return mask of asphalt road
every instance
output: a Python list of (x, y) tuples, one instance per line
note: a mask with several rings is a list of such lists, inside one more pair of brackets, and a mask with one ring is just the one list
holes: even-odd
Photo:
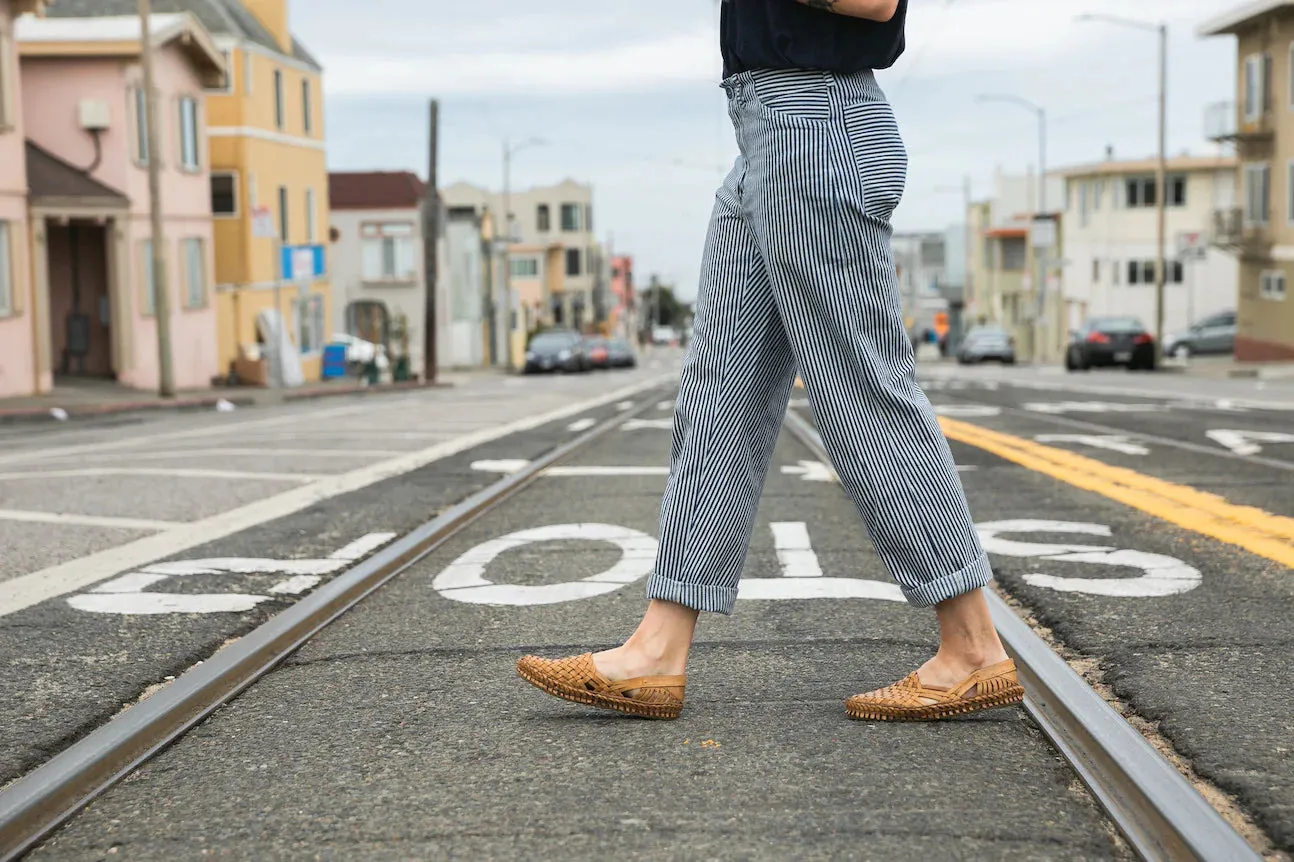
[[(12, 426), (0, 446), (0, 620), (0, 785), (26, 772), (135, 701), (152, 686), (164, 683), (294, 601), (311, 587), (498, 478), (498, 472), (473, 468), (475, 462), (534, 457), (576, 436), (584, 425), (613, 414), (635, 396), (617, 394), (670, 378), (664, 359), (633, 372), (546, 378), (479, 377), (455, 388), (301, 404), (270, 410), (88, 424), (55, 431)], [(143, 532), (85, 526), (87, 518), (164, 518), (166, 522)], [(273, 471), (277, 480), (253, 479), (257, 471)], [(48, 515), (49, 523), (18, 519)]]
[[(482, 519), (328, 629), (268, 677), (91, 807), (34, 855), (34, 859), (161, 858), (202, 854), (238, 858), (661, 859), (1109, 859), (1122, 853), (1102, 815), (1021, 709), (1003, 710), (937, 726), (848, 722), (843, 698), (902, 676), (926, 658), (936, 642), (932, 615), (891, 599), (893, 590), (837, 485), (804, 471), (809, 452), (784, 437), (767, 488), (736, 616), (703, 621), (682, 719), (666, 725), (623, 718), (548, 698), (515, 677), (512, 663), (526, 651), (554, 655), (611, 644), (631, 630), (640, 611), (664, 476), (549, 475)], [(668, 453), (668, 423), (648, 418), (581, 453), (569, 467), (659, 467)], [(504, 605), (476, 604), (482, 593), (457, 581), (455, 561), (475, 547), (543, 526), (547, 541), (508, 544), (485, 568), (493, 584), (551, 589), (494, 593)], [(623, 558), (639, 579), (601, 594), (544, 604)], [(804, 595), (850, 591), (873, 598), (758, 598), (788, 586)], [(774, 529), (810, 538), (776, 546)], [(587, 537), (615, 535), (628, 549)]]

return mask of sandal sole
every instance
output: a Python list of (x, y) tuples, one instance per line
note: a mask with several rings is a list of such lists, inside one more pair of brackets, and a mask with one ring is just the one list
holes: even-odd
[(926, 721), (944, 719), (986, 710), (1015, 706), (1023, 701), (1025, 693), (1022, 687), (1016, 686), (1000, 692), (980, 697), (975, 697), (949, 704), (933, 704), (916, 708), (889, 708), (876, 704), (855, 707), (847, 704), (846, 711), (849, 718), (857, 720), (880, 721)]
[(666, 706), (642, 703), (625, 698), (615, 698), (557, 684), (545, 678), (528, 672), (519, 667), (516, 672), (524, 680), (548, 694), (564, 700), (653, 720), (673, 720), (678, 718), (682, 711), (682, 706)]

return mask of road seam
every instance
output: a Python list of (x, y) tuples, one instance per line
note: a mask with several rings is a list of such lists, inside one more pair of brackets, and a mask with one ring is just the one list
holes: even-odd
[(941, 427), (948, 438), (983, 450), (1036, 472), (1042, 473), (1079, 488), (1097, 493), (1187, 529), (1245, 549), (1255, 554), (1294, 568), (1294, 519), (1273, 514), (1255, 507), (1233, 504), (1216, 495), (1105, 463), (1091, 458), (950, 418), (939, 417)]

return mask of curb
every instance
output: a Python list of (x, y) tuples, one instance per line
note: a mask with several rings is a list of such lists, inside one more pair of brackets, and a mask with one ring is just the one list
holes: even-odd
[[(409, 382), (393, 384), (360, 385), (335, 388), (331, 387), (276, 392), (268, 389), (258, 389), (259, 396), (234, 394), (199, 398), (156, 401), (122, 402), (71, 407), (33, 407), (7, 410), (0, 407), (0, 426), (30, 423), (68, 421), (164, 411), (183, 412), (214, 409), (221, 402), (227, 402), (239, 408), (266, 406), (327, 398), (337, 396), (378, 394), (423, 389), (453, 388), (454, 384), (443, 382), (430, 383)], [(66, 414), (64, 420), (55, 416), (53, 410), (61, 410)]]

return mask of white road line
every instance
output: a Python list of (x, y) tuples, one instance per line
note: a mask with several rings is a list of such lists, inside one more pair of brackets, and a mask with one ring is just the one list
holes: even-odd
[(621, 402), (616, 405), (618, 410), (622, 412), (630, 410), (634, 407), (634, 402), (626, 400)]
[(123, 518), (23, 510), (0, 509), (0, 520), (65, 525), (98, 527), (159, 532), (185, 527), (185, 523), (142, 519)]
[(287, 595), (298, 595), (315, 586), (323, 579), (319, 576), (311, 575), (296, 575), (276, 584), (269, 589), (270, 594)]
[(596, 424), (596, 420), (593, 418), (583, 418), (572, 423), (568, 426), (568, 430), (574, 432), (582, 432), (592, 427)]
[(298, 482), (318, 481), (330, 474), (263, 472), (184, 468), (102, 467), (67, 469), (0, 473), (0, 481), (117, 476), (161, 477)]
[(668, 466), (561, 466), (550, 468), (544, 471), (544, 475), (558, 477), (595, 477), (618, 476), (667, 476), (669, 471)]
[(352, 405), (347, 407), (244, 421), (217, 421), (202, 428), (148, 435), (134, 435), (118, 440), (31, 450), (0, 456), (0, 464), (4, 464), (90, 453), (95, 453), (153, 445), (160, 441), (182, 440), (217, 435), (236, 436), (244, 430), (251, 428), (269, 427), (297, 422), (314, 423), (321, 419), (373, 410), (372, 405)]
[(338, 560), (353, 561), (359, 560), (394, 539), (397, 534), (393, 532), (382, 532), (369, 534), (347, 545), (331, 554), (330, 559)]
[(621, 426), (623, 431), (630, 431), (647, 429), (658, 430), (671, 430), (673, 427), (673, 419), (639, 419), (635, 418), (627, 421)]
[(0, 583), (0, 617), (89, 586), (154, 561), (319, 504), (326, 500), (401, 475), (486, 442), (573, 416), (661, 385), (677, 378), (677, 371), (655, 375), (639, 383), (598, 397), (503, 425), (494, 425), (448, 442), (322, 480), (164, 532)]
[[(240, 457), (273, 457), (292, 458), (317, 456), (323, 458), (338, 456), (344, 457), (348, 456), (380, 458), (407, 454), (417, 450), (381, 449), (295, 449), (264, 447), (232, 447), (130, 452), (114, 452), (96, 456), (95, 460), (127, 461), (132, 460), (150, 460)], [(71, 460), (80, 461), (85, 460), (79, 457), (74, 459), (59, 458), (51, 459), (50, 463), (56, 464)]]

